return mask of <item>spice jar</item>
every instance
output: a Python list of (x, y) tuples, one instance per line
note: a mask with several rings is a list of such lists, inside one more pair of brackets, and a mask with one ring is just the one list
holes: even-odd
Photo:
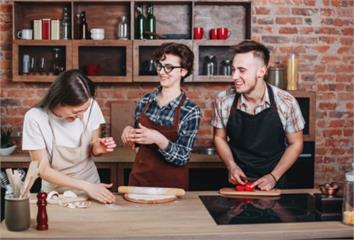
[(343, 219), (343, 223), (349, 225), (354, 225), (354, 163), (352, 163), (352, 171), (346, 173), (345, 175), (346, 179), (344, 188), (343, 211), (343, 215), (342, 213)]
[(287, 87), (286, 83), (286, 79), (284, 77), (284, 68), (281, 64), (277, 62), (274, 66), (269, 67), (268, 74), (268, 82), (273, 85), (285, 90)]

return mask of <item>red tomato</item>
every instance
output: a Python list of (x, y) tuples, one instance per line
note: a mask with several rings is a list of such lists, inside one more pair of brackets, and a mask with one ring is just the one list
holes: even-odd
[(237, 184), (235, 187), (235, 190), (238, 191), (244, 191), (245, 187), (242, 185)]
[(254, 188), (250, 186), (254, 183), (252, 182), (246, 182), (245, 185), (237, 184), (236, 183), (235, 190), (238, 191), (254, 191)]

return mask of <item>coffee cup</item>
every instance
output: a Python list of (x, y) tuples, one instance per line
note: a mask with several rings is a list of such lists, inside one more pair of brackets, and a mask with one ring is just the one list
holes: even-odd
[(199, 40), (203, 38), (204, 30), (202, 27), (194, 27), (193, 31), (194, 35), (194, 39)]
[(100, 68), (99, 64), (87, 64), (86, 67), (86, 74), (91, 76), (95, 76), (99, 73), (100, 69)]
[(33, 33), (32, 29), (24, 29), (20, 30), (17, 34), (17, 37), (20, 39), (28, 40), (32, 40)]
[(210, 28), (209, 35), (210, 39), (214, 40), (217, 39), (218, 39), (217, 33), (217, 29), (212, 28), (211, 30)]
[(93, 28), (90, 30), (91, 34), (105, 35), (104, 34), (105, 32), (103, 28)]
[(104, 34), (95, 34), (91, 33), (91, 38), (94, 40), (103, 40), (104, 38)]
[(224, 27), (220, 27), (218, 28), (217, 29), (217, 39), (225, 40), (229, 38), (231, 34), (231, 33), (228, 28)]
[(30, 210), (29, 198), (20, 199), (18, 198), (9, 198), (5, 197), (5, 224), (8, 230), (11, 231), (22, 231), (27, 230), (30, 226), (31, 223)]

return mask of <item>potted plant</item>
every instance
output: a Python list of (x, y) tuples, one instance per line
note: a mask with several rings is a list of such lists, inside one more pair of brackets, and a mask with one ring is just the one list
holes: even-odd
[(12, 130), (11, 128), (5, 129), (6, 128), (1, 128), (0, 149), (0, 155), (5, 156), (12, 154), (16, 148), (16, 144), (13, 142), (11, 142), (11, 136)]

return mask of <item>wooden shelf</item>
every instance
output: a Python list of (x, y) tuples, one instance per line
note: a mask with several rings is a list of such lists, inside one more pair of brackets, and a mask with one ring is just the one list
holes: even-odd
[[(39, 0), (35, 1), (29, 0), (14, 0), (13, 19), (14, 24), (13, 37), (13, 81), (48, 82), (54, 80), (53, 76), (23, 76), (19, 74), (22, 56), (19, 56), (19, 49), (29, 46), (39, 47), (58, 46), (66, 47), (65, 69), (76, 68), (84, 69), (84, 64), (101, 59), (105, 60), (100, 65), (104, 66), (100, 75), (90, 77), (96, 82), (158, 82), (157, 76), (151, 76), (151, 72), (144, 75), (143, 65), (151, 58), (154, 50), (164, 42), (176, 42), (186, 44), (193, 50), (195, 58), (193, 75), (187, 78), (184, 82), (230, 82), (222, 76), (207, 77), (202, 75), (202, 59), (207, 54), (215, 52), (218, 59), (223, 60), (227, 56), (219, 50), (236, 44), (245, 39), (250, 37), (251, 1), (240, 0), (236, 1), (232, 0), (184, 0), (180, 1), (172, 0), (106, 0), (102, 1), (96, 0)], [(18, 31), (25, 28), (32, 28), (32, 20), (41, 18), (62, 19), (65, 6), (69, 9), (71, 20), (71, 40), (18, 40), (16, 36)], [(179, 38), (177, 39), (135, 40), (134, 35), (136, 11), (136, 4), (144, 4), (144, 14), (148, 3), (152, 3), (154, 7), (154, 15), (156, 19), (156, 33), (169, 38)], [(98, 27), (105, 29), (105, 40), (83, 40), (75, 39), (76, 33), (78, 29), (76, 15), (80, 11), (85, 11), (89, 29)], [(122, 16), (126, 16), (128, 20), (130, 40), (116, 40), (118, 19)], [(230, 38), (226, 40), (209, 40), (209, 28), (228, 27), (231, 32)], [(203, 40), (193, 40), (193, 28), (197, 26), (202, 26), (205, 32)], [(105, 57), (97, 52), (97, 48), (105, 49), (110, 47), (114, 50)], [(108, 62), (108, 57), (112, 57), (113, 64)], [(87, 49), (93, 49), (92, 57)], [(121, 51), (120, 47), (126, 49)]]

